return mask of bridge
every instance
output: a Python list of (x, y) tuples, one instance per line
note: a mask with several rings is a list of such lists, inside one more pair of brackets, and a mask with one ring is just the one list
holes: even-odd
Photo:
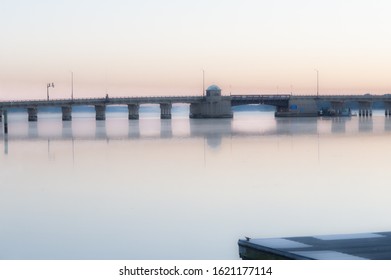
[(139, 107), (143, 104), (159, 104), (161, 112), (161, 119), (171, 119), (171, 114), (172, 104), (177, 103), (185, 103), (190, 104), (190, 118), (233, 118), (232, 106), (251, 104), (266, 104), (275, 106), (278, 108), (285, 108), (289, 105), (290, 95), (245, 95), (221, 96), (221, 90), (217, 85), (213, 85), (208, 88), (203, 96), (166, 96), (144, 97), (117, 97), (93, 98), (64, 99), (52, 100), (36, 100), (6, 101), (0, 102), (0, 122), (3, 115), (5, 120), (7, 117), (7, 110), (14, 108), (23, 108), (27, 110), (29, 121), (38, 121), (38, 109), (44, 107), (62, 107), (62, 121), (70, 121), (72, 118), (72, 108), (75, 106), (95, 106), (96, 120), (105, 120), (106, 116), (106, 107), (112, 105), (126, 105), (128, 108), (128, 119), (139, 119)]
[(75, 106), (95, 106), (96, 120), (106, 120), (106, 107), (113, 105), (126, 105), (128, 108), (128, 119), (139, 119), (139, 106), (145, 104), (160, 104), (161, 116), (162, 119), (171, 119), (171, 114), (172, 104), (179, 103), (190, 104), (190, 118), (230, 118), (233, 116), (232, 111), (233, 106), (256, 104), (260, 104), (276, 106), (276, 117), (289, 117), (318, 116), (319, 111), (323, 109), (332, 110), (337, 116), (350, 104), (355, 103), (359, 111), (360, 116), (372, 116), (372, 107), (375, 102), (381, 102), (384, 108), (386, 117), (391, 115), (391, 95), (372, 95), (368, 94), (362, 95), (301, 95), (236, 95), (222, 96), (220, 88), (212, 84), (206, 91), (205, 96), (166, 96), (144, 97), (122, 97), (88, 98), (41, 100), (13, 100), (0, 102), (0, 121), (6, 118), (7, 110), (15, 108), (22, 108), (27, 110), (29, 121), (37, 121), (39, 108), (46, 107), (62, 107), (62, 121), (70, 121), (72, 118), (72, 108)]
[[(72, 106), (94, 106), (96, 111), (96, 120), (105, 120), (105, 112), (106, 106), (115, 105), (127, 105), (129, 112), (129, 119), (139, 119), (139, 106), (143, 104), (159, 104), (160, 106), (162, 119), (167, 119), (171, 118), (171, 112), (172, 104), (180, 103), (185, 104), (200, 104), (208, 102), (208, 98), (205, 96), (160, 96), (155, 97), (135, 97), (93, 98), (64, 99), (44, 100), (22, 100), (6, 101), (0, 102), (0, 113), (8, 109), (19, 108), (26, 109), (28, 113), (29, 121), (37, 121), (38, 108), (45, 107), (62, 107), (62, 118), (64, 121), (71, 120)], [(233, 96), (222, 96), (222, 99), (231, 101), (231, 106), (254, 104), (264, 104), (279, 107), (287, 107), (290, 95), (235, 95)], [(215, 100), (211, 103), (218, 103), (219, 100)]]

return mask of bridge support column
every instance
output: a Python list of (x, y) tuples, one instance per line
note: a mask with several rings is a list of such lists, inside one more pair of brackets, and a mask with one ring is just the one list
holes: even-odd
[(28, 109), (27, 107), (28, 117), (28, 121), (31, 122), (36, 122), (37, 120), (37, 111), (38, 113), (37, 107), (29, 107)]
[(104, 105), (95, 105), (96, 116), (96, 120), (105, 120), (106, 118), (105, 112), (106, 110), (106, 106)]
[(233, 114), (231, 105), (231, 101), (227, 98), (222, 98), (216, 101), (211, 101), (207, 100), (200, 103), (190, 103), (190, 118), (200, 119), (203, 118), (232, 118)]
[(171, 114), (172, 104), (170, 103), (162, 103), (161, 105), (160, 103), (161, 115), (161, 119), (171, 119)]
[(138, 120), (139, 118), (139, 104), (128, 104), (128, 119), (131, 120)]
[(72, 107), (70, 106), (62, 106), (62, 120), (65, 121), (71, 121), (72, 119)]
[(3, 111), (1, 108), (0, 110), (0, 122), (2, 122), (3, 115)]
[(340, 116), (343, 111), (344, 107), (344, 101), (331, 101), (331, 107), (335, 112), (337, 116)]
[(286, 111), (279, 111), (275, 112), (275, 117), (317, 117), (318, 115), (318, 100), (315, 98), (290, 97), (288, 103), (288, 110)]
[(391, 115), (391, 102), (386, 102), (388, 101), (384, 102), (385, 111), (385, 115), (386, 117), (390, 117)]
[(371, 117), (372, 115), (372, 103), (369, 101), (359, 101), (359, 116), (366, 117)]

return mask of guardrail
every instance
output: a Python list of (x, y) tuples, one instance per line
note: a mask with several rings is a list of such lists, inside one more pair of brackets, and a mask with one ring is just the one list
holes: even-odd
[(92, 98), (85, 98), (63, 99), (55, 99), (47, 100), (43, 99), (29, 100), (18, 100), (0, 101), (0, 108), (8, 107), (8, 108), (44, 106), (58, 106), (65, 105), (63, 106), (80, 105), (119, 105), (137, 103), (150, 103), (154, 104), (163, 103), (185, 103), (200, 102), (205, 97), (199, 96), (151, 96), (145, 97), (139, 96), (141, 97), (114, 97)]
[[(54, 99), (48, 100), (44, 99), (18, 100), (14, 100), (0, 101), (0, 108), (22, 108), (42, 106), (52, 106), (97, 105), (115, 105), (138, 104), (145, 103), (143, 104), (176, 103), (189, 103), (200, 102), (205, 99), (205, 96), (138, 96), (136, 97), (110, 97), (94, 98)], [(364, 95), (292, 95), (283, 94), (277, 95), (269, 94), (265, 95), (259, 94), (250, 94), (248, 95), (228, 95), (222, 97), (226, 98), (230, 98), (233, 102), (258, 101), (264, 102), (265, 100), (271, 102), (286, 101), (292, 98), (310, 98), (327, 100), (354, 101), (362, 101), (366, 102), (375, 101), (391, 102), (391, 94), (377, 95), (366, 94)]]

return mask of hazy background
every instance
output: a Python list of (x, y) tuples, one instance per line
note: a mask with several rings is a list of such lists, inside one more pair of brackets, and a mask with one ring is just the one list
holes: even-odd
[(205, 69), (205, 84), (217, 83), (223, 89), (223, 93), (277, 93), (312, 94), (316, 92), (316, 68), (320, 72), (320, 94), (367, 93), (381, 94), (391, 92), (391, 80), (389, 76), (391, 65), (391, 18), (389, 14), (391, 2), (379, 0), (340, 1), (288, 0), (267, 1), (257, 0), (199, 0), (195, 1), (177, 0), (128, 0), (84, 0), (52, 1), (0, 0), (0, 99), (46, 98), (46, 83), (53, 82), (57, 85), (50, 93), (52, 98), (70, 97), (71, 88), (71, 72), (74, 72), (75, 97), (102, 96), (107, 92), (112, 96), (151, 95), (197, 95), (202, 93), (202, 70)]

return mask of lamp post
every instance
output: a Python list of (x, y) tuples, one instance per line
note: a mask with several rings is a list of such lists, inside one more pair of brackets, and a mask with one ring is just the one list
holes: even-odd
[(313, 69), (317, 72), (317, 97), (319, 97), (319, 71), (317, 69)]
[(74, 82), (73, 77), (73, 70), (71, 73), (71, 85), (72, 83), (71, 88), (71, 99), (73, 100), (74, 97), (73, 96), (74, 91), (73, 82)]
[(202, 70), (203, 74), (203, 94), (201, 95), (205, 96), (205, 73), (204, 69)]
[(49, 89), (50, 87), (54, 88), (54, 83), (52, 82), (53, 83), (48, 83), (47, 86), (47, 101), (49, 101)]

